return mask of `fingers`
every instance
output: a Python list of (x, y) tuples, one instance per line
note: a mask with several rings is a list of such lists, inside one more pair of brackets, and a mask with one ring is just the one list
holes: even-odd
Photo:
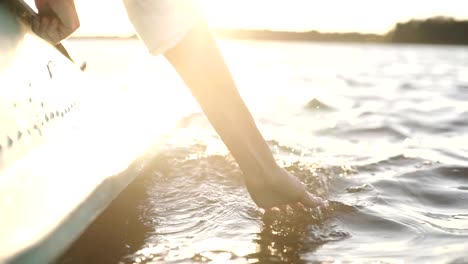
[(266, 213), (267, 212), (277, 212), (275, 213), (281, 212), (285, 212), (289, 210), (287, 209), (292, 209), (293, 212), (300, 212), (307, 211), (307, 208), (315, 208), (319, 207), (322, 208), (327, 206), (327, 203), (323, 201), (324, 200), (320, 198), (313, 195), (307, 192), (307, 196), (303, 199), (297, 202), (287, 204), (279, 205), (269, 208), (265, 208)]
[(289, 205), (276, 206), (271, 208), (264, 211), (267, 217), (271, 216), (275, 217), (276, 216), (297, 216), (302, 217), (300, 216), (308, 215), (310, 211), (309, 212), (308, 208), (298, 201), (297, 203), (287, 204)]
[(41, 24), (40, 22), (40, 18), (34, 17), (32, 21), (32, 24), (31, 24), (33, 32), (37, 34), (38, 36), (39, 29)]
[(298, 202), (292, 206), (295, 206), (293, 207), (295, 210), (304, 211), (306, 210), (306, 207), (300, 202)]
[(32, 24), (33, 31), (39, 36), (54, 44), (58, 43), (62, 40), (70, 36), (80, 25), (74, 4), (74, 1), (64, 0), (56, 0), (52, 1), (48, 0), (49, 1), (44, 1), (39, 5), (37, 5), (39, 12), (39, 19), (35, 19)]
[(52, 43), (56, 43), (60, 42), (61, 38), (59, 28), (59, 23), (58, 19), (54, 18), (52, 18), (49, 23), (49, 25), (47, 31), (47, 35), (49, 39), (50, 39)]
[(55, 0), (57, 1), (52, 1), (50, 2), (50, 6), (56, 16), (61, 22), (64, 27), (65, 28), (72, 33), (73, 32), (79, 27), (79, 19), (76, 12), (76, 8), (74, 2), (75, 1), (65, 0)]
[(46, 33), (48, 29), (50, 21), (50, 18), (47, 16), (41, 16), (40, 19), (39, 31), (42, 35), (46, 35)]
[(40, 16), (42, 17), (35, 18), (32, 23), (32, 31), (40, 37), (46, 39), (48, 39), (47, 32), (47, 30), (49, 26), (49, 18), (46, 16)]
[(32, 25), (32, 29), (36, 34), (42, 38), (43, 38), (54, 44), (55, 44), (61, 41), (64, 37), (60, 27), (61, 27), (60, 23), (58, 19), (54, 17), (44, 16), (43, 16), (38, 19), (33, 21)]
[(313, 208), (318, 207), (323, 207), (325, 204), (323, 200), (319, 197), (317, 197), (313, 195), (308, 192), (306, 192), (303, 196), (300, 201), (305, 207)]
[(286, 210), (281, 207), (277, 206), (274, 207), (270, 208), (265, 210), (265, 212), (280, 212)]

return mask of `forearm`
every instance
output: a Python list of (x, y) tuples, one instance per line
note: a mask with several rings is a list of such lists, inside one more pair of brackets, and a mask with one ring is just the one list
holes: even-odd
[(249, 111), (242, 100), (229, 71), (208, 28), (204, 23), (200, 23), (174, 48), (164, 54), (171, 63), (190, 89), (213, 126), (234, 157), (245, 174), (252, 180), (258, 175), (274, 175), (273, 171), (277, 169), (276, 163), (268, 146), (259, 131)]

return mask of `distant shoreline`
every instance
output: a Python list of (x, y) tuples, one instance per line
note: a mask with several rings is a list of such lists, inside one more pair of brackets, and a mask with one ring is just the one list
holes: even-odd
[[(213, 29), (214, 34), (219, 38), (228, 39), (255, 40), (288, 41), (334, 42), (345, 43), (386, 43), (391, 44), (395, 43), (406, 44), (433, 44), (456, 45), (468, 45), (468, 21), (459, 21), (452, 18), (442, 17), (436, 17), (423, 20), (413, 20), (403, 23), (397, 23), (392, 30), (385, 34), (368, 34), (356, 32), (340, 33), (326, 33), (313, 30), (304, 32), (295, 32), (264, 30), (230, 29)], [(72, 39), (91, 40), (122, 40), (135, 39), (137, 36), (128, 36), (124, 37), (114, 36), (79, 36)]]
[[(260, 30), (230, 29), (213, 29), (212, 31), (216, 37), (223, 39), (255, 40), (264, 41), (262, 40), (283, 41), (300, 41), (323, 42), (355, 42), (384, 43), (383, 39), (381, 35), (373, 34), (349, 33), (323, 33), (315, 31), (303, 32), (286, 32), (282, 31)], [(69, 39), (88, 40), (126, 40), (137, 39), (137, 35), (131, 36), (74, 36)]]
[(216, 36), (222, 38), (233, 39), (256, 40), (294, 41), (302, 41), (325, 42), (346, 42), (369, 43), (380, 43), (384, 42), (383, 36), (375, 34), (366, 34), (354, 32), (344, 33), (323, 33), (318, 31), (296, 32), (288, 32), (265, 30), (253, 30), (231, 29), (215, 29), (213, 31)]

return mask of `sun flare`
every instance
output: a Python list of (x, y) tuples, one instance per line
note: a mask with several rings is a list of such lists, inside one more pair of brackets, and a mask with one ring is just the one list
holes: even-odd
[[(395, 23), (413, 18), (424, 18), (442, 15), (462, 19), (468, 17), (465, 11), (468, 7), (468, 3), (463, 1), (451, 0), (444, 1), (432, 0), (425, 1), (423, 6), (419, 1), (405, 1), (401, 0), (389, 1), (376, 1), (366, 0), (344, 1), (334, 0), (323, 2), (300, 0), (283, 1), (279, 0), (258, 0), (254, 1), (240, 0), (236, 1), (224, 0), (199, 0), (201, 10), (210, 25), (215, 28), (234, 28), (265, 29), (295, 31), (317, 30), (331, 32), (344, 32), (355, 31), (371, 33), (386, 33)], [(104, 0), (96, 1), (75, 0), (78, 11), (81, 18), (81, 27), (77, 35), (133, 35), (133, 29), (127, 18), (123, 4), (119, 1)], [(28, 0), (31, 5), (34, 1)]]

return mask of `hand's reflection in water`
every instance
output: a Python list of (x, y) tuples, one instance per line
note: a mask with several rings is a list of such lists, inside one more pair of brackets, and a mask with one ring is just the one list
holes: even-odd
[[(223, 159), (215, 159), (213, 163), (202, 163), (203, 159), (187, 161), (185, 153), (183, 162), (167, 165), (167, 158), (160, 160), (142, 174), (149, 177), (139, 177), (126, 189), (61, 258), (57, 263), (148, 263), (161, 261), (166, 262), (176, 261), (195, 262), (224, 259), (239, 261), (267, 263), (277, 262), (290, 263), (302, 263), (309, 262), (315, 251), (327, 242), (339, 240), (348, 237), (346, 233), (337, 230), (334, 224), (335, 215), (345, 213), (353, 208), (331, 202), (329, 207), (321, 212), (316, 209), (308, 211), (295, 210), (271, 211), (264, 214), (235, 213), (231, 205), (236, 205), (239, 210), (248, 211), (251, 205), (246, 201), (248, 197), (239, 193), (244, 188), (242, 184), (232, 179), (240, 179), (240, 175), (231, 173), (233, 167), (225, 164)], [(194, 179), (193, 173), (187, 173), (190, 169), (203, 167), (213, 175), (212, 180), (203, 179), (212, 183), (208, 190), (217, 197), (208, 200), (205, 194), (207, 186)], [(190, 203), (180, 199), (180, 195), (188, 191), (192, 192), (194, 200)], [(155, 230), (172, 228), (176, 231), (172, 234), (158, 234)], [(167, 210), (154, 210), (160, 206), (165, 209), (169, 201), (176, 201), (177, 205)], [(319, 189), (319, 183), (309, 180), (313, 190)], [(161, 224), (156, 220), (159, 216), (167, 220)], [(198, 220), (205, 220), (199, 225), (190, 226)], [(257, 228), (260, 219), (262, 223), (261, 232)], [(247, 229), (243, 231), (237, 221), (243, 224)], [(185, 221), (177, 218), (188, 216), (192, 216)], [(255, 239), (251, 240), (253, 234), (247, 230), (260, 233), (255, 234)], [(219, 200), (224, 202), (206, 203)], [(199, 215), (202, 209), (205, 215)], [(218, 242), (208, 243), (213, 239)], [(209, 246), (203, 247), (205, 241)], [(225, 175), (220, 180), (219, 175)], [(228, 237), (222, 236), (228, 232)], [(224, 204), (228, 200), (230, 205)], [(226, 213), (220, 217), (219, 213)]]
[(345, 212), (353, 209), (340, 203), (332, 202), (328, 208), (322, 210), (318, 209), (306, 210), (294, 210), (289, 207), (285, 210), (277, 211), (275, 210), (266, 212), (262, 218), (264, 225), (262, 230), (254, 241), (257, 246), (257, 252), (245, 256), (249, 261), (249, 263), (275, 263), (307, 263), (310, 261), (303, 258), (303, 253), (312, 254), (326, 243), (339, 240), (346, 238), (348, 234), (344, 232), (336, 230), (329, 220), (334, 216), (336, 212)]

